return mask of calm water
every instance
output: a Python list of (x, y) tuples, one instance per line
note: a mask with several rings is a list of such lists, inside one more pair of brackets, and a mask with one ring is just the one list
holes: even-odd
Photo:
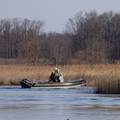
[(100, 95), (94, 94), (94, 89), (92, 88), (88, 88), (66, 89), (46, 89), (48, 88), (40, 89), (41, 88), (35, 89), (22, 89), (19, 87), (0, 87), (0, 120), (68, 120), (66, 119), (73, 120), (111, 120), (115, 119), (116, 120), (120, 120), (120, 95)]

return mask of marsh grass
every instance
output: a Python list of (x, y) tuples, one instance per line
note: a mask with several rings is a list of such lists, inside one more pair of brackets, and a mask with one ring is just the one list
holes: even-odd
[[(97, 93), (120, 93), (120, 64), (109, 64), (103, 65), (105, 64), (100, 64), (98, 65), (80, 65), (62, 66), (58, 66), (61, 70), (64, 75), (64, 79), (67, 80), (76, 80), (82, 78), (86, 80), (87, 80), (87, 85), (96, 87), (97, 91)], [(30, 65), (0, 65), (0, 85), (18, 85), (20, 80), (25, 78), (33, 80), (48, 80), (50, 74), (54, 67), (52, 66)]]
[(120, 78), (115, 77), (117, 76), (113, 77), (108, 76), (105, 80), (105, 77), (102, 78), (97, 80), (96, 85), (95, 85), (97, 89), (97, 93), (100, 94), (120, 94)]

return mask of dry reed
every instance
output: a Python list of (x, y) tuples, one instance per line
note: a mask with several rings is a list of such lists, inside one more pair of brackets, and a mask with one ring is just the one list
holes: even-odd
[[(109, 64), (103, 65), (105, 64), (101, 64), (97, 65), (79, 65), (63, 66), (59, 66), (64, 75), (65, 80), (74, 80), (82, 78), (87, 80), (87, 85), (90, 86), (95, 86), (97, 89), (98, 93), (118, 93), (120, 77), (120, 64)], [(33, 65), (0, 65), (0, 85), (18, 85), (20, 80), (25, 78), (35, 80), (48, 80), (50, 74), (53, 69), (53, 66), (49, 66)]]

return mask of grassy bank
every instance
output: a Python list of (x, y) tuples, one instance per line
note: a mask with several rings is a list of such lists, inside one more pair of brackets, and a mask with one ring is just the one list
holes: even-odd
[[(98, 65), (79, 65), (63, 66), (59, 66), (64, 75), (65, 80), (69, 80), (78, 79), (82, 78), (87, 80), (87, 85), (90, 86), (95, 86), (97, 89), (99, 94), (100, 93), (107, 93), (110, 91), (114, 93), (115, 93), (118, 91), (120, 91), (119, 89), (120, 73), (120, 64), (108, 64), (106, 65), (100, 64)], [(19, 81), (24, 78), (39, 80), (48, 80), (48, 78), (50, 74), (54, 67), (52, 66), (44, 66), (34, 65), (36, 66), (30, 65), (0, 65), (0, 85), (14, 85), (19, 84)]]

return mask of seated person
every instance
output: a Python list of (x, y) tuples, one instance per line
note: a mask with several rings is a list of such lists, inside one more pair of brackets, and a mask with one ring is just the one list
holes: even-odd
[(63, 76), (62, 73), (61, 74), (58, 68), (55, 68), (53, 72), (51, 74), (49, 78), (49, 82), (56, 82), (61, 83), (59, 82), (64, 82)]

